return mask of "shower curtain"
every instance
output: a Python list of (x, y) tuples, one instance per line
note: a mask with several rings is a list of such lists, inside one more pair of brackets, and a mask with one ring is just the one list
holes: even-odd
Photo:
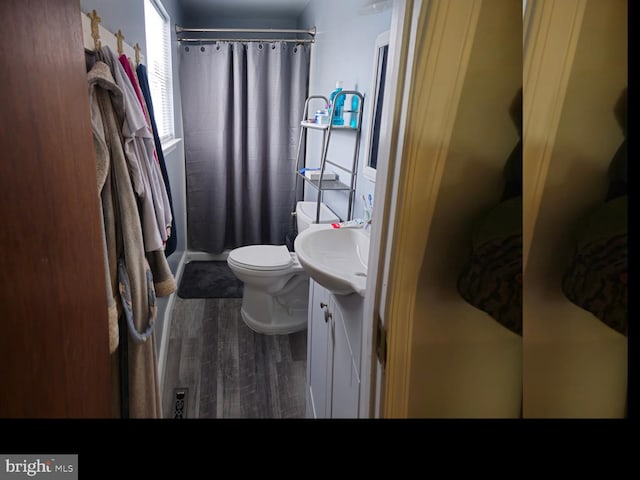
[(309, 46), (283, 42), (267, 43), (250, 42), (246, 43), (232, 42), (201, 46), (181, 46), (180, 72), (185, 145), (187, 188), (187, 219), (189, 247), (193, 250), (221, 253), (224, 249), (253, 244), (284, 244), (292, 224), (290, 213), (294, 205), (296, 155), (303, 109), (308, 87)]

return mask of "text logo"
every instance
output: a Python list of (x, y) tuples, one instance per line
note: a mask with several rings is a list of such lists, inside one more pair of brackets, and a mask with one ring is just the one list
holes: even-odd
[(31, 478), (45, 478), (48, 480), (78, 480), (78, 455), (27, 455), (13, 454), (11, 455), (0, 455), (0, 480), (10, 479)]

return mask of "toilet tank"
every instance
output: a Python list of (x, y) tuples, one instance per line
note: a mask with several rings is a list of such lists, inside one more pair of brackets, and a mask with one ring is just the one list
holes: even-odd
[[(316, 216), (317, 202), (313, 201), (302, 201), (297, 203), (296, 210), (297, 228), (299, 233), (308, 228), (310, 224), (315, 223)], [(319, 223), (333, 223), (340, 222), (340, 220), (324, 203), (320, 203), (320, 219)]]

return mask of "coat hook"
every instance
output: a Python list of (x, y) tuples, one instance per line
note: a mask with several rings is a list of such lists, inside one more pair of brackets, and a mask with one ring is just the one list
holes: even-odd
[(99, 17), (95, 9), (91, 13), (86, 15), (91, 19), (91, 35), (94, 41), (94, 45), (96, 50), (100, 49), (101, 45), (99, 30), (99, 25), (101, 21), (101, 17)]
[(118, 31), (115, 35), (117, 39), (117, 50), (119, 55), (121, 55), (124, 53), (123, 44), (124, 36), (121, 31), (122, 30), (118, 30)]
[(136, 42), (135, 47), (134, 45), (135, 55), (136, 65), (139, 65), (140, 63), (140, 48), (139, 43)]

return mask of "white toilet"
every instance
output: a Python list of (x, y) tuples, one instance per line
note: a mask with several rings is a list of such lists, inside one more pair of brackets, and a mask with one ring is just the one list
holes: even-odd
[[(236, 277), (244, 283), (244, 291), (241, 312), (244, 322), (254, 331), (264, 334), (288, 334), (305, 329), (307, 325), (307, 314), (309, 283), (308, 276), (298, 261), (295, 253), (290, 252), (285, 245), (251, 245), (234, 249), (229, 254), (227, 262)], [(296, 209), (297, 228), (299, 233), (308, 228), (311, 223), (315, 223), (317, 202), (298, 202)], [(320, 223), (335, 223), (341, 220), (326, 206), (321, 202)]]

